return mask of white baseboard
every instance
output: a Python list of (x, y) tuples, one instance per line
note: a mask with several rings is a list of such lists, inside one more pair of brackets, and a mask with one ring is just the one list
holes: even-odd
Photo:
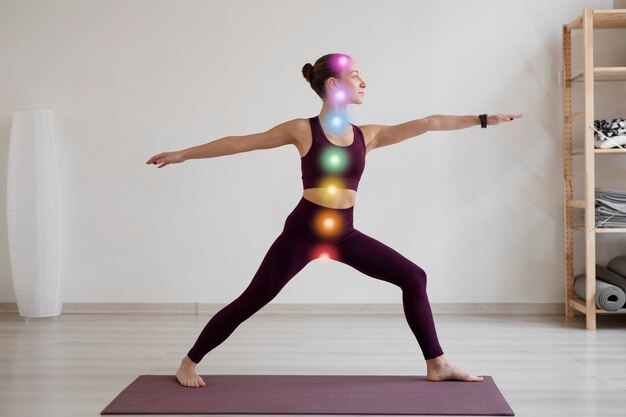
[[(63, 303), (62, 314), (189, 314), (196, 315), (214, 314), (226, 305), (214, 303)], [(565, 303), (431, 303), (432, 314), (470, 314), (474, 315), (485, 314), (512, 315), (520, 314), (565, 315)], [(304, 314), (404, 314), (402, 303), (383, 304), (379, 303), (343, 304), (303, 304), (269, 303), (255, 314), (281, 314), (285, 315)], [(18, 309), (16, 303), (0, 303), (0, 314), (18, 314)]]

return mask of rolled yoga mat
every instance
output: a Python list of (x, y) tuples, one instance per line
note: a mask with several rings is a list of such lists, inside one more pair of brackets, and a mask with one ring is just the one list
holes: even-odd
[[(595, 287), (596, 293), (596, 306), (601, 309), (608, 311), (618, 311), (626, 302), (626, 293), (620, 288), (601, 279), (607, 276), (609, 280), (614, 278), (610, 276), (611, 271), (608, 271), (596, 264), (596, 283)], [(585, 282), (586, 274), (575, 276), (574, 287), (574, 292), (579, 298), (586, 299)]]
[(125, 388), (100, 414), (375, 414), (484, 415), (515, 415), (490, 376), (483, 376), (483, 381), (477, 382), (450, 381), (430, 382), (424, 376), (406, 375), (383, 376), (375, 375), (201, 375), (207, 386), (198, 388), (181, 386), (174, 375), (141, 375)]
[(596, 265), (596, 277), (601, 280), (608, 283), (613, 285), (619, 288), (626, 294), (626, 278), (615, 272), (608, 269), (603, 267), (599, 265)]
[[(626, 269), (626, 256), (618, 256), (611, 260), (607, 265), (607, 269), (619, 275), (623, 280), (625, 286), (626, 284)], [(615, 285), (620, 286), (626, 293), (626, 289), (624, 286), (615, 284)]]

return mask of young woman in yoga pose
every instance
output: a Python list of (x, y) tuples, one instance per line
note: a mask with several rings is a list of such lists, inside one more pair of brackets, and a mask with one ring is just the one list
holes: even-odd
[(160, 153), (150, 158), (146, 164), (160, 164), (158, 168), (190, 159), (209, 158), (293, 144), (301, 156), (303, 196), (286, 219), (282, 232), (270, 247), (250, 283), (240, 296), (215, 314), (204, 327), (192, 348), (182, 360), (176, 375), (182, 386), (201, 387), (207, 385), (194, 369), (205, 355), (228, 338), (238, 326), (272, 300), (288, 282), (309, 262), (318, 258), (329, 258), (346, 264), (371, 277), (389, 282), (401, 288), (404, 314), (426, 360), (427, 372), (426, 379), (432, 381), (450, 380), (483, 381), (482, 377), (469, 374), (447, 360), (438, 340), (426, 290), (427, 276), (423, 269), (393, 249), (353, 227), (353, 212), (359, 180), (364, 169), (366, 154), (374, 149), (394, 144), (429, 131), (463, 129), (479, 124), (483, 127), (513, 120), (523, 115), (495, 115), (465, 116), (434, 115), (396, 125), (353, 125), (347, 120), (346, 105), (363, 103), (366, 85), (359, 68), (349, 55), (330, 54), (320, 57), (313, 66), (307, 62), (302, 69), (303, 75), (323, 102), (319, 116), (289, 120), (261, 133), (242, 136), (229, 136), (201, 145), (179, 151)]

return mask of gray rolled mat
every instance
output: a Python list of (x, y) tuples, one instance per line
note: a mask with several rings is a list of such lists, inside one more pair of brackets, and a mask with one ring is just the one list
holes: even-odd
[[(607, 268), (608, 269), (624, 278), (624, 282), (626, 282), (626, 268), (626, 256), (618, 256), (613, 259), (608, 263)], [(626, 288), (622, 287), (623, 288), (626, 292)]]
[(418, 415), (515, 415), (502, 395), (491, 376), (483, 375), (483, 382), (447, 381), (432, 382), (419, 375), (201, 375), (206, 384), (205, 388), (185, 387), (179, 384), (174, 375), (141, 375), (120, 393), (100, 414), (301, 414)]
[[(596, 265), (596, 278), (608, 283), (614, 285), (622, 290), (626, 295), (626, 278), (615, 272), (603, 267), (599, 265)], [(620, 267), (618, 263), (615, 264), (618, 264), (618, 268)]]
[[(617, 311), (623, 306), (626, 301), (626, 293), (620, 288), (614, 285), (605, 282), (599, 279), (596, 279), (596, 304), (598, 308), (608, 311)], [(574, 287), (574, 292), (579, 298), (586, 299), (585, 282), (586, 274), (575, 276)]]

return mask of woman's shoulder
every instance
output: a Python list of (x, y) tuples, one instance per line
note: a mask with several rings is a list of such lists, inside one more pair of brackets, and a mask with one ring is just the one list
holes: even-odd
[(290, 120), (287, 122), (290, 126), (295, 135), (301, 135), (304, 133), (310, 133), (310, 118), (296, 118)]
[(294, 119), (288, 120), (277, 125), (277, 127), (279, 126), (283, 129), (288, 131), (292, 136), (296, 136), (302, 133), (307, 131), (309, 127), (309, 123), (310, 123), (308, 118), (296, 118)]
[(290, 132), (291, 136), (295, 139), (297, 149), (306, 149), (311, 142), (311, 131), (310, 118), (296, 118), (285, 122), (285, 124)]
[(305, 127), (309, 125), (310, 121), (311, 118), (295, 118), (285, 122), (285, 124), (287, 124), (296, 129)]

